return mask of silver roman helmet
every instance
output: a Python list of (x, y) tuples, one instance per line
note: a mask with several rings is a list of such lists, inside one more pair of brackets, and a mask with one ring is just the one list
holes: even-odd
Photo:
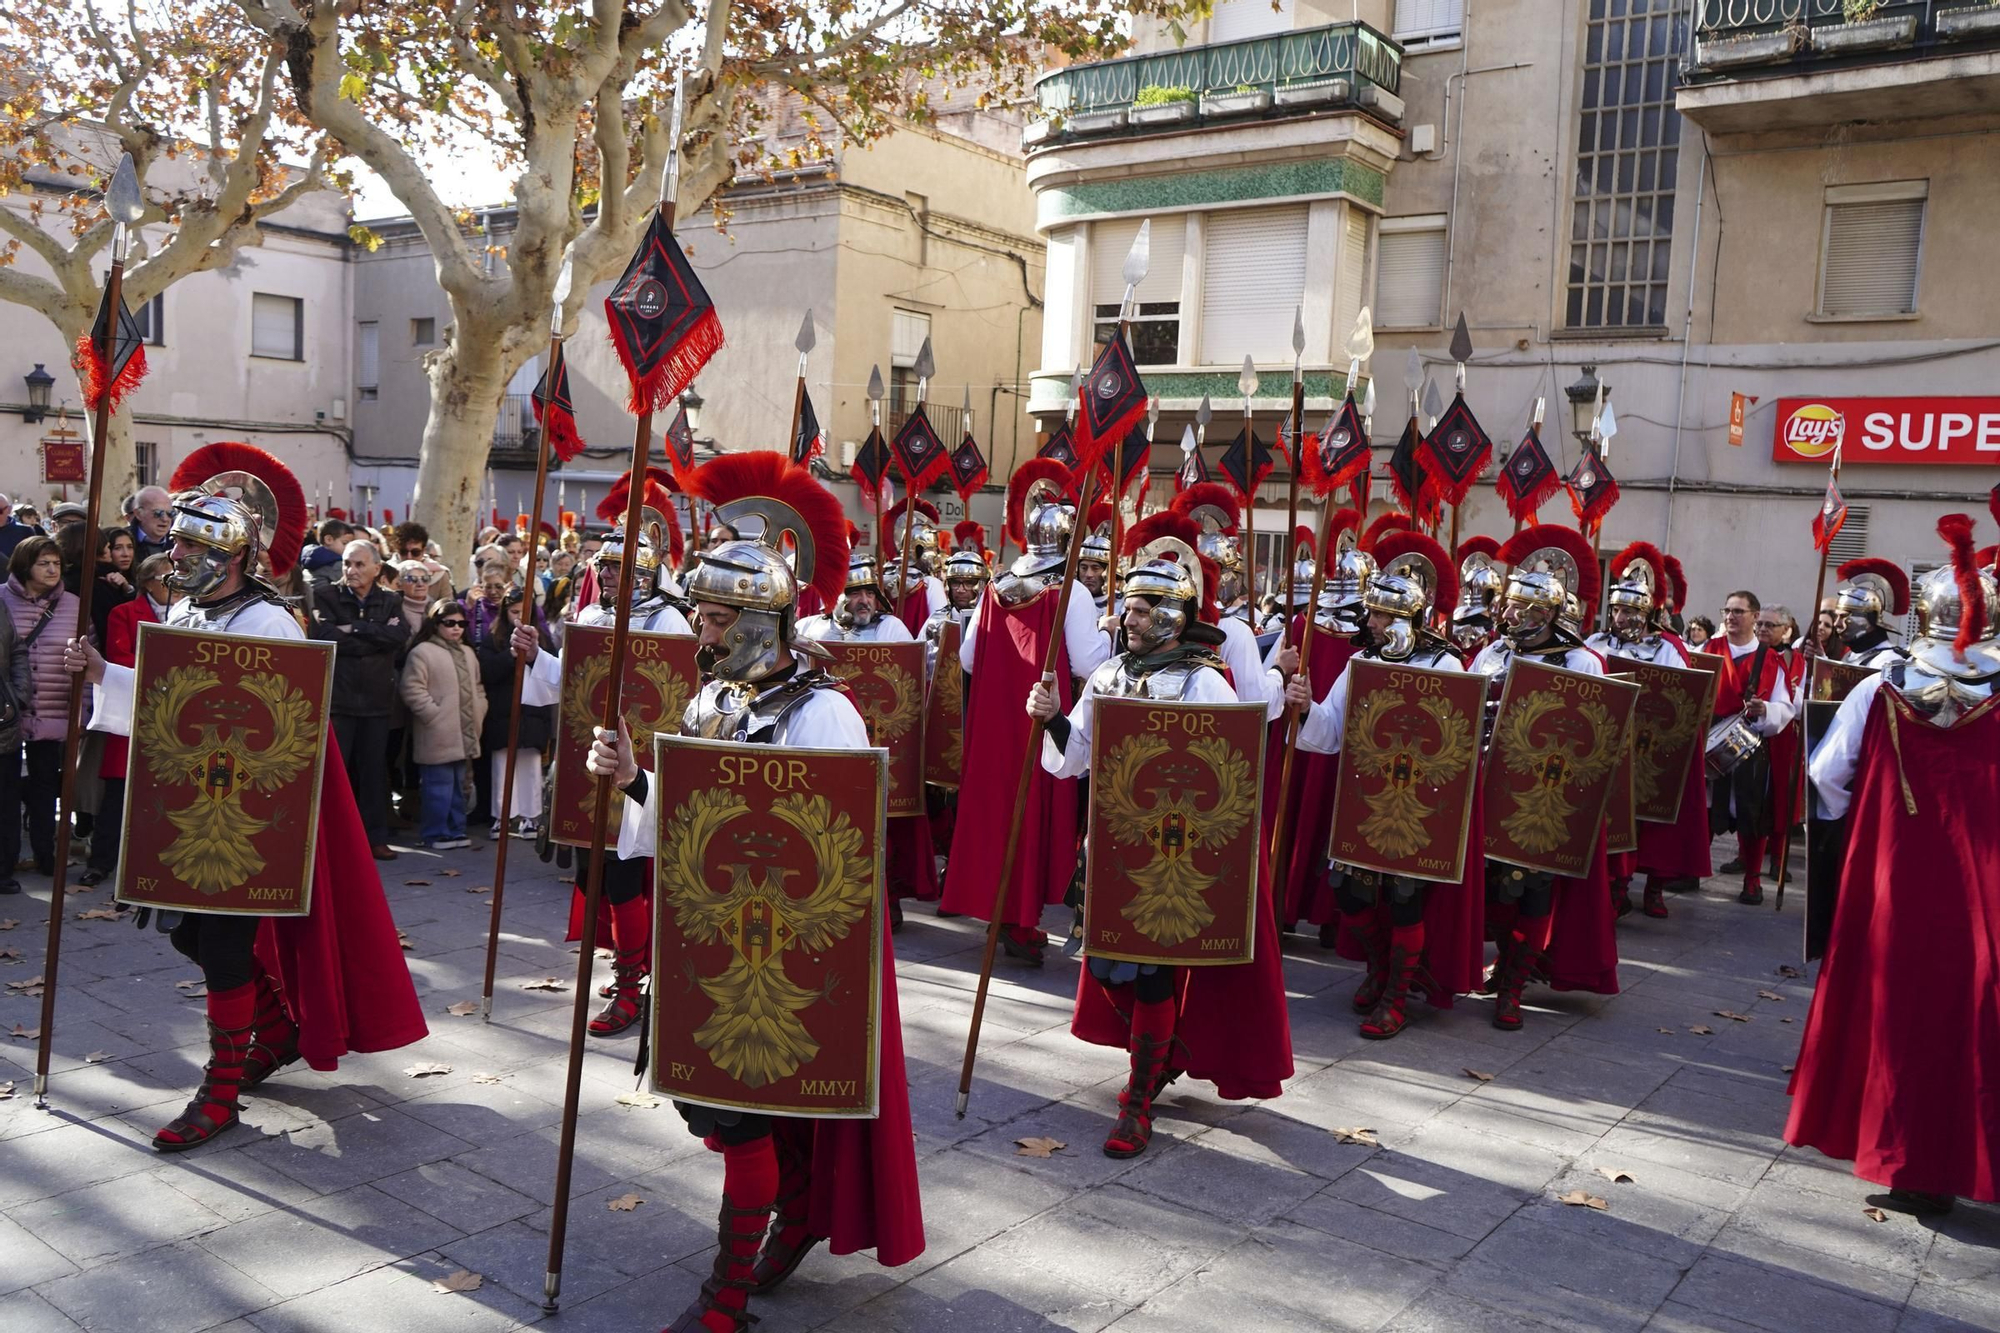
[[(691, 601), (717, 603), (740, 611), (723, 646), (701, 650), (701, 669), (719, 679), (742, 683), (755, 682), (789, 665), (794, 652), (820, 657), (828, 656), (822, 647), (795, 634), (798, 594), (802, 584), (812, 581), (816, 560), (812, 530), (796, 508), (773, 496), (752, 495), (717, 505), (714, 518), (739, 532), (761, 528), (754, 537), (725, 538), (712, 545), (687, 579), (686, 594)], [(796, 546), (789, 560), (779, 544), (790, 533)]]
[(246, 577), (257, 579), (259, 555), (268, 551), (274, 575), (288, 573), (297, 558), (305, 526), (305, 498), (294, 475), (272, 455), (258, 447), (238, 442), (221, 441), (203, 447), (184, 459), (171, 478), (173, 516), (169, 536), (188, 550), (177, 558), (167, 581), (175, 591), (196, 599), (205, 596), (227, 580), (232, 563), (241, 556)]
[(1166, 536), (1147, 543), (1134, 552), (1133, 561), (1122, 586), (1125, 598), (1142, 597), (1152, 602), (1149, 622), (1139, 637), (1128, 645), (1130, 650), (1145, 655), (1170, 640), (1181, 638), (1198, 641), (1190, 631), (1200, 627), (1200, 610), (1202, 601), (1201, 566), (1197, 552), (1179, 537)]
[(1379, 541), (1374, 555), (1378, 568), (1365, 580), (1361, 602), (1366, 611), (1390, 617), (1390, 623), (1378, 639), (1377, 652), (1390, 660), (1407, 660), (1425, 634), (1425, 619), (1434, 606), (1448, 611), (1457, 598), (1456, 580), (1447, 553), (1435, 540), (1417, 531), (1390, 532)]
[(1331, 567), (1323, 583), (1318, 612), (1322, 624), (1339, 632), (1353, 632), (1359, 629), (1363, 617), (1362, 593), (1365, 583), (1376, 571), (1375, 559), (1360, 547), (1353, 525), (1336, 533)]
[(1537, 643), (1551, 626), (1575, 634), (1584, 604), (1594, 606), (1598, 592), (1597, 564), (1588, 542), (1574, 529), (1547, 523), (1517, 532), (1501, 549), (1500, 558), (1509, 565), (1504, 595), (1504, 603), (1516, 613), (1514, 623), (1504, 631), (1517, 643)]
[(1075, 520), (1075, 507), (1064, 500), (1059, 486), (1051, 480), (1038, 480), (1028, 487), (1024, 509), (1025, 553), (1013, 562), (1012, 572), (1021, 577), (1060, 571), (1066, 562), (1067, 546)]
[(1968, 515), (1946, 515), (1937, 526), (1952, 552), (1952, 562), (1919, 576), (1911, 593), (1918, 629), (1910, 644), (1911, 674), (1962, 681), (1996, 677), (2000, 670), (2000, 581), (1989, 566), (1978, 565), (1972, 550), (1972, 518)]

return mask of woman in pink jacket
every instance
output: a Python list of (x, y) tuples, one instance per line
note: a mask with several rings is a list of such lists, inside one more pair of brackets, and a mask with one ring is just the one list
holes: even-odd
[[(0, 755), (0, 875), (11, 879), (18, 860), (22, 809), (25, 805), (36, 874), (53, 875), (55, 847), (55, 811), (59, 792), (70, 680), (62, 665), (63, 645), (77, 633), (78, 599), (64, 588), (61, 554), (54, 540), (40, 535), (23, 539), (9, 556), (7, 581), (0, 589), (0, 603), (13, 623), (16, 639), (14, 653), (26, 659), (27, 689), (18, 696), (20, 746)], [(24, 751), (26, 774), (20, 775)]]

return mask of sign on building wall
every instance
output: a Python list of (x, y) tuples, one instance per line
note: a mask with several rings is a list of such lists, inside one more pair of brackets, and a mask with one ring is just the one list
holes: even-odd
[(1777, 405), (1772, 457), (1779, 463), (1826, 463), (1839, 447), (1843, 464), (1943, 464), (2000, 466), (2000, 397), (1780, 398)]

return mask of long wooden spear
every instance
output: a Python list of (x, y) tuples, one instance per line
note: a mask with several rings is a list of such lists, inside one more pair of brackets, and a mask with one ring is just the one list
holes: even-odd
[[(482, 1021), (490, 1023), (509, 849), (513, 798), (523, 709), (523, 691), (528, 665), (516, 654), (512, 674), (507, 747), (504, 769), (504, 787), (500, 795), (499, 823), (482, 992)], [(539, 523), (543, 507), (551, 448), (548, 422), (553, 420), (557, 362), (561, 350), (564, 308), (572, 287), (574, 261), (566, 255), (553, 291), (550, 334), (545, 381), (550, 405), (544, 409), (544, 426), (538, 437), (538, 452), (533, 494), (533, 522)], [(533, 625), (533, 603), (523, 591), (523, 623)]]
[[(1033, 719), (1020, 765), (1007, 840), (993, 897), (956, 1100), (956, 1117), (962, 1119), (967, 1111), (979, 1039), (1001, 929), (1002, 914), (1016, 862), (1032, 775), (1039, 762), (1045, 721)], [(1074, 590), (1081, 548), (1088, 528), (1087, 515), (1094, 497), (1096, 466), (1086, 466), (1076, 501), (1076, 519), (1073, 523), (1052, 628), (1045, 648), (1041, 682), (1054, 688), (1055, 666), (1064, 642), (1067, 611)], [(1150, 221), (1143, 222), (1123, 265), (1125, 290), (1120, 309), (1118, 337), (1127, 336), (1135, 290), (1146, 274), (1149, 261)]]
[(1296, 310), (1292, 344), (1295, 356), (1292, 387), (1287, 523), (1280, 549), (1287, 552), (1285, 574), (1285, 597), (1281, 615), (1282, 641), (1289, 644), (1295, 597), (1296, 553), (1295, 535), (1298, 524), (1299, 490), (1305, 444), (1303, 425), (1304, 392), (1302, 362), (1305, 337), (1301, 304)]
[[(900, 566), (897, 584), (896, 615), (900, 618), (904, 615), (909, 595), (908, 587), (918, 490), (915, 478), (905, 471), (905, 520), (900, 555)], [(913, 367), (918, 376), (917, 410), (922, 411), (927, 397), (928, 383), (935, 370), (931, 339), (927, 334)]]
[[(129, 153), (120, 159), (104, 201), (114, 224), (111, 263), (101, 303), (106, 316), (94, 349), (101, 370), (102, 393), (92, 412), (87, 502), (84, 523), (84, 569), (78, 581), (75, 638), (86, 639), (91, 631), (94, 582), (90, 567), (99, 548), (99, 516), (103, 498), (106, 444), (112, 413), (112, 385), (124, 313), (122, 284), (131, 231), (144, 215), (144, 204)], [(69, 852), (71, 847), (79, 749), (83, 733), (82, 708), (87, 686), (81, 673), (70, 676), (57, 819), (57, 832), (45, 957), (34, 1087), (37, 1109), (45, 1109), (52, 1045)], [(121, 812), (109, 812), (103, 817), (121, 819)], [(12, 866), (0, 870), (11, 874)]]
[[(1815, 590), (1809, 612), (1813, 623), (1806, 633), (1806, 643), (1814, 644), (1817, 630), (1817, 618), (1827, 579), (1832, 535), (1830, 531), (1820, 548)], [(1778, 863), (1774, 873), (1774, 910), (1782, 912), (1785, 890), (1789, 881), (1789, 854), (1792, 830), (1788, 827), (1780, 833)], [(1800, 700), (1794, 723), (1799, 729), (1801, 745), (1805, 745), (1807, 705), (1811, 691), (1811, 663), (1801, 679), (1807, 698)], [(1841, 463), (1841, 447), (1837, 444), (1830, 460), (1829, 491), (1835, 490)], [(1829, 521), (1832, 517), (1822, 501), (1822, 523)]]
[[(1123, 514), (1126, 486), (1123, 470), (1123, 443), (1121, 440), (1110, 453), (1110, 475), (1113, 479), (1114, 496), (1110, 556), (1106, 577), (1106, 614), (1118, 615), (1119, 562), (1121, 557), (1124, 527)], [(1150, 452), (1159, 411), (1159, 398), (1155, 395), (1150, 398), (1147, 413), (1146, 437), (1148, 450), (1148, 467), (1150, 467)]]
[[(557, 1312), (564, 1254), (585, 1043), (612, 791), (610, 774), (597, 778), (586, 883), (551, 1221), (543, 1309), (550, 1314)], [(631, 491), (624, 518), (620, 588), (616, 597), (606, 694), (599, 721), (600, 728), (615, 735), (620, 727), (622, 682), (632, 601), (629, 591), (635, 578), (652, 414), (648, 406), (636, 418), (630, 454)], [(684, 110), (684, 88), (677, 77), (658, 212), (670, 235), (676, 216), (679, 156)]]
[(1246, 354), (1239, 376), (1238, 386), (1243, 400), (1243, 429), (1245, 440), (1245, 479), (1250, 483), (1244, 499), (1244, 518), (1246, 527), (1245, 584), (1244, 593), (1248, 604), (1249, 622), (1254, 631), (1256, 621), (1257, 579), (1255, 509), (1259, 487), (1256, 477), (1256, 449), (1253, 398), (1260, 381), (1251, 356)]

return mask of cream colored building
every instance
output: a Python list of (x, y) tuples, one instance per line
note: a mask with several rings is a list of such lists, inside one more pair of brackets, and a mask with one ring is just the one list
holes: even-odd
[[(1808, 536), (1827, 470), (1781, 440), (1825, 444), (1816, 416), (1841, 416), (1849, 526), (1835, 550), (1930, 564), (1942, 558), (1933, 523), (1948, 508), (1979, 512), (2000, 474), (2000, 343), (1994, 336), (2000, 272), (1988, 255), (2000, 184), (2000, 11), (1980, 0), (1884, 3), (1867, 23), (1848, 22), (1842, 0), (1362, 0), (1354, 4), (1222, 0), (1180, 47), (1169, 32), (1142, 26), (1132, 56), (1046, 75), (1026, 138), (1038, 226), (1049, 241), (1049, 304), (1032, 408), (1051, 423), (1071, 372), (1122, 293), (1115, 272), (1140, 218), (1152, 218), (1154, 269), (1139, 293), (1142, 370), (1164, 400), (1158, 442), (1170, 446), (1200, 393), (1215, 396), (1217, 443), (1241, 424), (1236, 372), (1247, 350), (1263, 372), (1257, 405), (1268, 438), (1288, 391), (1293, 310), (1304, 308), (1310, 425), (1347, 368), (1339, 349), (1361, 304), (1374, 311), (1377, 471), (1408, 416), (1402, 365), (1411, 346), (1450, 400), (1449, 329), (1462, 311), (1475, 339), (1467, 398), (1503, 456), (1545, 398), (1544, 440), (1565, 469), (1579, 457), (1564, 391), (1594, 365), (1622, 424), (1608, 455), (1624, 495), (1604, 527), (1607, 550), (1639, 537), (1667, 544), (1687, 562), (1695, 614), (1743, 584), (1799, 610), (1810, 600), (1818, 560)], [(1510, 530), (1488, 470), (1461, 514), (1463, 532)], [(1263, 533), (1282, 526), (1283, 485), (1266, 484), (1257, 523)], [(1742, 445), (1728, 444), (1732, 394), (1746, 395)], [(1541, 516), (1570, 517), (1560, 495)], [(1157, 471), (1180, 457), (1156, 446)]]

